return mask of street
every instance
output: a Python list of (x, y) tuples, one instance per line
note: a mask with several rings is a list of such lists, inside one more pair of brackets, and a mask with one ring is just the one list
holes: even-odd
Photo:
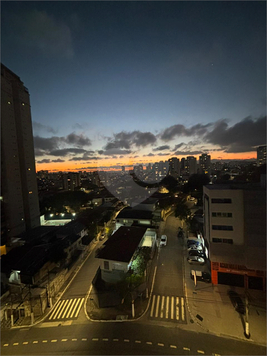
[[(63, 293), (59, 302), (45, 319), (38, 325), (31, 327), (7, 330), (2, 330), (1, 347), (2, 354), (8, 355), (25, 354), (31, 355), (40, 354), (137, 354), (181, 354), (240, 355), (265, 354), (266, 349), (262, 346), (229, 338), (220, 337), (207, 333), (203, 333), (201, 329), (197, 329), (195, 324), (191, 324), (185, 301), (184, 288), (183, 244), (182, 240), (177, 238), (177, 232), (180, 221), (171, 215), (167, 220), (164, 232), (168, 237), (167, 246), (160, 248), (156, 258), (157, 266), (154, 284), (149, 306), (146, 313), (138, 320), (119, 322), (90, 322), (85, 315), (84, 302), (94, 276), (99, 264), (98, 260), (94, 258), (94, 250), (84, 263), (68, 288)], [(67, 314), (72, 317), (66, 318)]]

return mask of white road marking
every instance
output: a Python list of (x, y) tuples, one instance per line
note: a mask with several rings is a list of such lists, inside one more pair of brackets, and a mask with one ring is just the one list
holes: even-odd
[(190, 351), (190, 348), (184, 347), (183, 346), (183, 350), (187, 350)]
[(33, 341), (33, 345), (34, 344), (38, 343), (38, 341)]
[(69, 310), (66, 316), (66, 318), (68, 318), (73, 308), (73, 307), (76, 303), (76, 299), (73, 299), (69, 307)]
[(92, 341), (98, 341), (100, 339), (96, 338), (92, 338)]
[(169, 296), (167, 296), (166, 299), (166, 317), (168, 320), (169, 310)]
[(70, 316), (71, 317), (73, 317), (75, 311), (77, 306), (78, 306), (80, 299), (81, 298), (78, 298), (71, 313)]
[(124, 339), (124, 342), (129, 342), (129, 339)]
[(83, 338), (80, 340), (84, 341), (87, 341), (87, 338)]
[(117, 338), (113, 339), (113, 341), (119, 341), (119, 339), (115, 339)]
[(9, 344), (5, 344), (2, 346), (6, 347), (10, 345)]
[(53, 339), (55, 340), (51, 340), (51, 342), (57, 342), (57, 339)]
[(49, 320), (51, 320), (58, 309), (59, 305), (60, 305), (64, 302), (62, 300), (58, 302), (54, 307), (54, 309), (52, 313), (49, 318)]
[(158, 343), (158, 346), (164, 346), (164, 344), (162, 343)]
[(204, 351), (200, 350), (197, 350), (198, 353), (204, 354)]
[(182, 314), (181, 312), (182, 315), (181, 316), (183, 322), (185, 319), (185, 314), (184, 303), (184, 299), (185, 298), (181, 297), (181, 310)]
[(61, 342), (65, 342), (69, 339), (62, 339)]
[(77, 338), (73, 338), (72, 341), (77, 341)]
[(155, 317), (158, 317), (158, 311), (159, 307), (160, 295), (158, 295), (157, 298), (156, 311)]
[(157, 296), (153, 295), (152, 302), (151, 310), (150, 313), (150, 317), (154, 316), (153, 315), (154, 306), (155, 302), (155, 297)]
[(160, 318), (163, 318), (164, 307), (165, 297), (166, 296), (162, 296), (161, 307)]
[(102, 338), (102, 341), (108, 341), (108, 338)]
[(176, 320), (179, 320), (179, 297), (176, 297)]
[(68, 310), (68, 308), (72, 302), (72, 299), (68, 300), (67, 305), (66, 303), (64, 314), (63, 312), (62, 318), (64, 318)]
[(152, 342), (146, 342), (146, 344), (152, 345)]
[(19, 345), (19, 343), (13, 343), (13, 346), (15, 346)]
[[(28, 344), (28, 340), (27, 342), (23, 342), (23, 345), (27, 345)], [(5, 345), (4, 344), (4, 346), (5, 346)]]
[(177, 346), (175, 345), (170, 345), (170, 348), (177, 348)]
[(45, 340), (42, 340), (43, 343), (47, 343), (49, 341)]
[(175, 318), (174, 317), (174, 298), (172, 295), (171, 300), (171, 319)]
[(139, 340), (135, 340), (135, 343), (141, 343), (141, 341)]
[(82, 304), (84, 300), (84, 298), (82, 298), (79, 306), (78, 307), (78, 308), (74, 317), (76, 318), (78, 315), (81, 308)]
[(64, 300), (60, 307), (58, 311), (55, 315), (53, 319), (60, 318), (61, 314), (63, 313), (64, 309), (68, 302), (68, 300)]

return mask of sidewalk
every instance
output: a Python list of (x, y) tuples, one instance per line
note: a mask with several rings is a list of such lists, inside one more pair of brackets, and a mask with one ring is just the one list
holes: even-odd
[[(96, 247), (98, 241), (92, 241), (92, 244), (88, 245), (83, 254), (75, 261), (70, 269), (67, 273), (67, 277), (53, 301), (53, 306), (55, 305), (69, 284), (79, 271), (82, 266), (86, 260)], [(4, 318), (1, 322), (1, 329), (19, 328), (22, 327), (32, 326), (36, 325), (42, 321), (48, 316), (51, 311), (50, 307), (47, 307), (43, 314), (35, 317), (33, 325), (31, 322), (31, 317), (27, 316), (14, 321), (14, 325), (12, 328), (10, 319), (6, 320)]]
[(200, 268), (196, 265), (190, 265), (187, 261), (187, 250), (184, 246), (184, 253), (185, 291), (187, 304), (189, 312), (189, 323), (190, 320), (199, 325), (202, 330), (208, 332), (223, 336), (244, 340), (266, 346), (266, 295), (261, 291), (253, 290), (249, 290), (249, 327), (251, 338), (247, 339), (244, 334), (245, 326), (245, 322), (244, 315), (240, 315), (234, 308), (227, 294), (228, 289), (235, 290), (240, 296), (244, 296), (244, 288), (232, 287), (225, 285), (214, 285), (200, 281), (197, 281), (196, 287), (193, 280), (190, 277), (190, 270)]

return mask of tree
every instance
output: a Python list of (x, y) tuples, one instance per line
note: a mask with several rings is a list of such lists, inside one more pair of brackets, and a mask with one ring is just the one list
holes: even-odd
[(189, 178), (188, 182), (184, 187), (184, 192), (187, 193), (191, 191), (195, 191), (196, 190), (202, 192), (203, 190), (203, 186), (209, 184), (210, 180), (209, 176), (206, 174), (192, 174)]
[(131, 269), (136, 275), (143, 275), (147, 265), (148, 261), (150, 260), (151, 248), (147, 246), (139, 248), (138, 248), (133, 258)]
[(176, 199), (175, 216), (182, 220), (186, 220), (191, 214), (190, 210), (187, 206), (186, 203), (186, 199), (183, 197), (179, 197), (180, 198)]

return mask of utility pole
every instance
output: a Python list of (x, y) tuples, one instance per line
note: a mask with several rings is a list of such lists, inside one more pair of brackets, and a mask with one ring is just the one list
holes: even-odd
[(34, 323), (34, 316), (32, 303), (32, 299), (31, 286), (29, 285), (30, 300), (30, 304), (31, 316), (31, 325), (35, 324)]
[(251, 335), (250, 336), (249, 327), (248, 314), (249, 310), (248, 305), (248, 300), (247, 289), (245, 292), (246, 303), (245, 304), (246, 308), (245, 319), (245, 330), (244, 334), (247, 339), (249, 339)]

